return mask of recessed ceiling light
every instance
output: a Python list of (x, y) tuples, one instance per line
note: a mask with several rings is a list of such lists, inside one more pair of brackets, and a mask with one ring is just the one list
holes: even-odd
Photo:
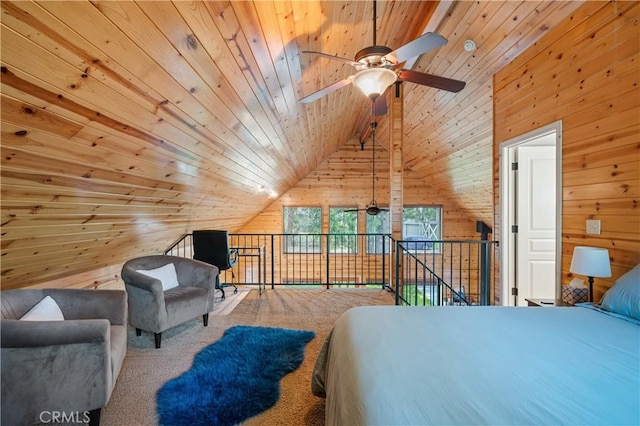
[(464, 43), (464, 50), (470, 52), (475, 50), (476, 49), (476, 45), (474, 41), (470, 40), (466, 40)]

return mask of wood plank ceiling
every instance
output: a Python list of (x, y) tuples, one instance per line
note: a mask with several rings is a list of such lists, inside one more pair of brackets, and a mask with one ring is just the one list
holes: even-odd
[[(368, 1), (248, 1), (226, 2), (178, 1), (2, 1), (2, 106), (2, 288), (19, 287), (121, 263), (136, 254), (158, 252), (183, 233), (204, 226), (237, 230), (352, 138), (357, 138), (369, 119), (369, 101), (350, 86), (305, 106), (298, 99), (355, 72), (351, 66), (300, 52), (308, 49), (350, 58), (361, 48), (372, 45), (372, 3)], [(377, 42), (395, 49), (420, 35), (426, 28), (446, 36), (450, 43), (417, 59), (413, 69), (466, 81), (468, 86), (457, 95), (405, 82), (404, 166), (421, 174), (429, 185), (453, 195), (461, 207), (490, 223), (492, 219), (492, 75), (578, 7), (580, 2), (498, 2), (492, 1), (434, 2), (378, 1)], [(383, 144), (388, 142), (388, 120), (383, 116), (378, 133)], [(465, 40), (473, 39), (479, 48), (472, 53), (462, 49)]]

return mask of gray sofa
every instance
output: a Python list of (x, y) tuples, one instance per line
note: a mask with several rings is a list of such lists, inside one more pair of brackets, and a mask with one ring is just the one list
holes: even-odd
[[(213, 309), (214, 303), (215, 283), (219, 272), (217, 267), (206, 263), (187, 258), (164, 255), (151, 255), (130, 260), (123, 265), (121, 276), (125, 284), (128, 299), (129, 323), (136, 328), (137, 336), (141, 335), (142, 330), (154, 333), (156, 348), (160, 348), (162, 332), (168, 329), (202, 315), (204, 327), (208, 325), (208, 315)], [(142, 270), (152, 270), (168, 264), (173, 263), (177, 272), (178, 287), (163, 291), (162, 283), (159, 279), (153, 278), (137, 271)]]
[[(123, 363), (127, 348), (127, 313), (125, 292), (119, 290), (39, 289), (21, 289), (1, 291), (1, 390), (2, 404), (1, 417), (3, 425), (26, 425), (51, 422), (55, 412), (82, 422), (99, 423), (100, 409), (107, 404)], [(19, 321), (21, 317), (47, 295), (52, 297), (59, 306), (64, 316), (65, 321)]]

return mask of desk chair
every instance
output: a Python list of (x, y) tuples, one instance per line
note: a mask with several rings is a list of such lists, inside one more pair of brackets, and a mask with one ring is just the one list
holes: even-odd
[[(224, 230), (193, 230), (193, 247), (194, 253), (193, 258), (216, 266), (221, 271), (233, 268), (237, 261), (238, 255), (238, 250), (230, 248), (229, 244), (228, 231)], [(220, 283), (219, 274), (214, 287), (222, 292), (222, 299), (225, 299), (224, 287), (234, 287), (234, 293), (238, 292), (237, 286), (230, 284), (226, 284)], [(231, 271), (233, 279), (234, 275)]]

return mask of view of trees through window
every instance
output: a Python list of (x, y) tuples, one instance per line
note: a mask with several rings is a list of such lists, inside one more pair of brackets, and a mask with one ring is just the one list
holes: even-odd
[[(284, 233), (294, 235), (286, 235), (284, 243), (284, 253), (320, 253), (322, 244), (321, 238), (322, 228), (322, 207), (283, 207), (283, 213)], [(419, 206), (417, 207), (404, 207), (403, 212), (403, 232), (402, 239), (409, 242), (405, 244), (406, 248), (413, 250), (430, 250), (439, 251), (439, 245), (430, 241), (442, 240), (442, 210), (440, 206)], [(358, 231), (357, 220), (358, 212), (345, 212), (345, 207), (329, 207), (329, 231), (331, 235), (328, 248), (330, 253), (357, 253), (358, 249), (356, 235)], [(377, 216), (366, 215), (366, 234), (390, 234), (389, 211), (382, 211)], [(390, 240), (381, 236), (368, 236), (366, 240), (366, 252), (370, 254), (390, 253)]]
[(329, 210), (329, 234), (332, 234), (329, 238), (329, 253), (357, 253), (357, 223), (357, 211), (345, 211), (345, 207), (331, 207)]
[(297, 234), (295, 235), (287, 235), (284, 240), (284, 253), (321, 253), (321, 248), (322, 218), (322, 209), (319, 207), (283, 207), (283, 226), (285, 234)]
[[(389, 211), (381, 211), (379, 214), (374, 216), (370, 215), (366, 215), (366, 234), (390, 234)], [(372, 254), (379, 254), (384, 253), (390, 253), (390, 240), (381, 236), (367, 236), (367, 253)]]

